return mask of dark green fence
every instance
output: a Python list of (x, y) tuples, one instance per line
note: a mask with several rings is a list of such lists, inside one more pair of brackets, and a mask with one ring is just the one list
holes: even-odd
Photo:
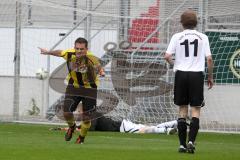
[[(240, 61), (239, 57), (240, 53), (239, 54), (240, 44), (240, 33), (236, 33), (216, 32), (206, 32), (209, 38), (210, 46), (212, 54), (214, 61), (214, 78), (216, 83), (224, 83), (222, 84), (229, 83), (240, 83), (240, 79), (239, 79), (238, 75), (240, 71), (240, 65), (239, 67)], [(237, 52), (239, 53), (236, 57), (235, 55), (233, 62), (235, 63), (230, 64), (230, 60), (234, 53), (236, 53)], [(233, 72), (231, 68), (230, 68), (231, 65), (235, 65), (232, 67), (234, 70)], [(235, 74), (232, 73), (235, 71)]]

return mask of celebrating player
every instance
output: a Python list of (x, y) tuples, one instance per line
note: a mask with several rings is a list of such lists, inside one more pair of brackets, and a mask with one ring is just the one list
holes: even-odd
[(63, 109), (64, 113), (63, 115), (69, 127), (65, 135), (65, 140), (70, 141), (72, 137), (73, 132), (75, 131), (76, 125), (73, 113), (76, 109), (80, 101), (82, 102), (83, 106), (83, 110), (81, 126), (80, 134), (75, 143), (82, 144), (89, 129), (91, 125), (91, 114), (95, 111), (96, 107), (97, 90), (98, 82), (99, 84), (98, 77), (96, 74), (95, 69), (98, 69), (100, 75), (104, 75), (104, 73), (97, 58), (93, 56), (93, 55), (88, 49), (88, 41), (85, 39), (80, 37), (75, 40), (74, 49), (62, 50), (58, 50), (48, 51), (47, 49), (39, 48), (42, 54), (47, 55), (51, 55), (59, 57), (63, 57), (67, 62), (68, 72), (69, 72), (66, 78), (67, 84), (68, 84), (66, 89)]

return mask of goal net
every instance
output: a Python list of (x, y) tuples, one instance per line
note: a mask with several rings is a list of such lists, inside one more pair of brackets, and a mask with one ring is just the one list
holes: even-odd
[[(2, 104), (0, 108), (0, 121), (24, 121), (53, 123), (58, 122), (65, 122), (55, 115), (63, 98), (63, 93), (51, 88), (51, 84), (62, 75), (59, 67), (65, 67), (63, 58), (43, 56), (37, 47), (41, 47), (49, 49), (67, 49), (73, 47), (75, 39), (79, 37), (84, 37), (89, 40), (89, 48), (96, 56), (100, 58), (105, 69), (106, 76), (100, 78), (100, 85), (98, 89), (98, 105), (97, 110), (116, 120), (129, 119), (137, 123), (154, 124), (178, 118), (178, 107), (173, 104), (173, 91), (174, 73), (171, 66), (167, 65), (163, 58), (164, 53), (172, 35), (182, 30), (179, 18), (183, 11), (187, 9), (192, 9), (198, 13), (198, 24), (197, 29), (208, 35), (214, 60), (214, 73), (215, 85), (212, 90), (205, 89), (205, 96), (206, 106), (202, 109), (201, 122), (201, 129), (206, 130), (239, 132), (240, 120), (238, 115), (240, 99), (238, 98), (240, 93), (240, 46), (239, 41), (240, 21), (239, 0), (230, 0), (227, 4), (222, 0), (217, 1), (181, 0), (91, 0), (83, 2), (79, 0), (11, 0), (1, 0), (0, 5), (0, 34), (1, 38), (0, 48), (3, 52), (0, 56), (1, 65), (0, 70), (1, 90), (6, 92), (1, 92)], [(36, 72), (40, 70), (48, 72), (49, 78), (36, 78)]]

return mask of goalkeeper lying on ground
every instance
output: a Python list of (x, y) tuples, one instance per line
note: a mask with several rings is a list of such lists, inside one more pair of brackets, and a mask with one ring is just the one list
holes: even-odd
[[(113, 120), (111, 117), (105, 116), (104, 116), (100, 113), (96, 112), (95, 114), (97, 114), (94, 116), (99, 117), (99, 118), (92, 120), (92, 122), (90, 130), (93, 131), (109, 131), (113, 132), (134, 133), (160, 133), (173, 134), (177, 132), (177, 120), (170, 121), (158, 124), (159, 125), (150, 125), (138, 124), (134, 123), (129, 120), (122, 118), (118, 118), (119, 119), (117, 120)], [(61, 107), (60, 102), (56, 102), (58, 103), (54, 105), (48, 110), (46, 118), (52, 120), (59, 110), (57, 107)], [(81, 115), (82, 111), (82, 104), (80, 103), (76, 111), (77, 114), (74, 115), (78, 116), (76, 115)], [(68, 128), (57, 127), (55, 128), (50, 128), (50, 130), (63, 130), (67, 132)], [(76, 130), (80, 130), (81, 126), (79, 124), (76, 128)], [(55, 112), (51, 111), (55, 110)], [(122, 119), (123, 120), (118, 120), (120, 119)]]
[[(115, 121), (107, 117), (102, 116), (102, 117), (99, 118), (93, 121), (92, 120), (92, 125), (90, 129), (90, 130), (95, 131), (105, 131), (120, 132), (118, 131), (125, 133), (160, 133), (173, 134), (177, 132), (177, 121), (175, 120), (162, 123), (161, 123), (157, 125), (153, 125), (149, 126), (150, 125), (137, 124), (125, 119), (124, 119), (121, 121)], [(56, 127), (57, 128), (52, 128), (49, 130), (68, 130), (67, 126), (66, 128)], [(81, 128), (80, 124), (79, 126), (77, 126), (76, 130), (80, 130)]]

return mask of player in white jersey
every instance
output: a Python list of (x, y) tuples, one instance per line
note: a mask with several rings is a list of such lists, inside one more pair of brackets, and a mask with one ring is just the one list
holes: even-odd
[[(185, 152), (194, 153), (195, 148), (194, 144), (199, 128), (199, 122), (200, 110), (204, 105), (204, 98), (203, 91), (204, 81), (205, 59), (207, 59), (208, 73), (208, 88), (211, 89), (213, 85), (213, 62), (210, 49), (208, 37), (204, 34), (194, 30), (197, 24), (197, 17), (195, 12), (191, 10), (186, 10), (181, 16), (181, 23), (184, 29), (182, 32), (174, 34), (171, 39), (165, 55), (165, 58), (167, 62), (174, 66), (173, 68), (175, 73), (174, 96), (174, 103), (179, 106), (178, 133), (180, 143), (179, 152)], [(191, 108), (191, 119), (189, 132), (188, 137), (188, 144), (186, 143), (187, 137), (187, 129), (186, 118), (188, 115), (188, 108), (189, 104)], [(173, 61), (172, 55), (175, 54), (175, 61)]]
[(148, 126), (149, 125), (138, 124), (134, 123), (129, 120), (124, 119), (121, 124), (120, 128), (120, 132), (127, 133), (160, 133), (173, 134), (177, 132), (177, 120), (170, 121), (159, 124), (155, 126), (154, 125)]

